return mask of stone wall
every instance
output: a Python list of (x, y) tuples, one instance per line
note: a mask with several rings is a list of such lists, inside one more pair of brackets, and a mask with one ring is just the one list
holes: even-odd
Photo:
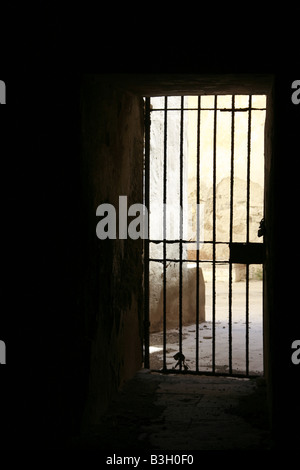
[[(174, 263), (168, 265), (166, 279), (166, 329), (179, 328), (179, 265)], [(196, 303), (197, 281), (197, 275), (195, 267), (190, 268), (183, 265), (182, 278), (182, 324), (185, 325), (196, 323)], [(158, 281), (156, 276), (156, 284), (153, 280), (153, 276), (159, 271), (157, 269), (152, 272), (150, 292), (150, 299), (152, 303), (150, 328), (151, 326), (151, 332), (163, 331), (163, 305), (164, 305), (162, 284), (163, 286), (163, 277), (162, 272)], [(205, 285), (202, 270), (200, 267), (199, 272), (199, 322), (205, 321)], [(159, 297), (155, 298), (151, 289), (155, 289), (157, 286), (156, 293), (159, 292)]]
[(142, 99), (125, 92), (121, 92), (101, 77), (87, 76), (83, 85), (82, 96), (82, 149), (84, 169), (85, 201), (87, 234), (86, 247), (85, 302), (85, 320), (84, 329), (89, 342), (91, 351), (88, 395), (85, 413), (85, 423), (95, 422), (105, 409), (112, 396), (126, 380), (132, 376), (142, 365), (143, 272), (142, 254), (142, 240), (121, 239), (111, 240), (99, 240), (96, 236), (96, 225), (99, 220), (96, 216), (96, 208), (103, 203), (113, 204), (118, 215), (119, 195), (128, 196), (128, 206), (142, 202), (143, 141), (143, 104)]

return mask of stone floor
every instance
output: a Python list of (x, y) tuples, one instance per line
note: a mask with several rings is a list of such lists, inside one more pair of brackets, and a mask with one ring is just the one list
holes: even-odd
[(265, 386), (263, 378), (253, 379), (173, 374), (165, 375), (153, 373), (148, 370), (141, 370), (125, 386), (115, 399), (99, 423), (89, 430), (83, 438), (73, 440), (70, 447), (78, 449), (114, 451), (135, 450), (187, 451), (208, 450), (269, 450), (272, 446), (268, 425), (265, 397)]
[[(263, 285), (262, 281), (250, 280), (249, 286), (249, 375), (263, 375), (263, 312), (262, 295)], [(233, 287), (233, 304), (231, 329), (232, 351), (232, 368), (234, 373), (246, 375), (246, 309), (245, 305), (246, 295), (246, 282), (234, 282)], [(228, 296), (229, 288), (228, 283), (219, 280), (216, 284), (216, 296), (215, 347), (215, 371), (222, 373), (229, 373), (229, 325)], [(212, 370), (212, 341), (213, 336), (212, 327), (212, 283), (206, 282), (206, 321), (199, 324), (199, 371), (206, 372)], [(185, 356), (185, 361), (190, 370), (196, 370), (196, 324), (183, 325), (182, 332), (182, 351)], [(150, 368), (156, 370), (163, 369), (163, 332), (155, 332), (150, 335)], [(175, 366), (174, 354), (179, 351), (179, 333), (178, 329), (167, 329), (166, 340), (166, 365), (170, 369)]]

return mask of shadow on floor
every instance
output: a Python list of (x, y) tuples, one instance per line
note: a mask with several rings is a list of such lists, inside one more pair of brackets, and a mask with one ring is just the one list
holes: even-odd
[(165, 375), (152, 373), (147, 370), (141, 370), (124, 386), (99, 423), (89, 430), (85, 435), (73, 440), (70, 444), (71, 449), (116, 451), (123, 450), (159, 450), (163, 451), (176, 450), (269, 450), (272, 444), (270, 436), (266, 406), (266, 391), (263, 379), (240, 379), (225, 377), (197, 376), (193, 375)]

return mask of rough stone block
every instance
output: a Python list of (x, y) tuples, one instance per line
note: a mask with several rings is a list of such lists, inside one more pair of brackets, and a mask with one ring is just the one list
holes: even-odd
[[(182, 324), (185, 325), (196, 323), (196, 302), (197, 280), (197, 268), (193, 267), (189, 268), (183, 265), (182, 286)], [(178, 265), (176, 270), (175, 267), (169, 267), (169, 271), (166, 284), (166, 317), (167, 329), (175, 328), (179, 327), (179, 298), (180, 284), (178, 274)], [(151, 309), (150, 318), (150, 332), (163, 331), (163, 286), (161, 286), (160, 295), (156, 308)], [(205, 322), (205, 285), (202, 270), (199, 266), (199, 322)]]

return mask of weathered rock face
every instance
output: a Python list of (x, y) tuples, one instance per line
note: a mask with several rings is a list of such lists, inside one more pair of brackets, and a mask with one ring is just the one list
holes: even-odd
[[(183, 264), (182, 289), (182, 324), (185, 325), (191, 324), (196, 322), (196, 303), (197, 281), (197, 267), (188, 268)], [(179, 325), (179, 279), (178, 273), (180, 267), (171, 265), (167, 268), (166, 295), (166, 315), (167, 329), (172, 328), (177, 328)], [(163, 331), (163, 280), (161, 275), (160, 287), (161, 285), (159, 296), (156, 302), (153, 302), (150, 307), (150, 328), (151, 332), (159, 331)], [(203, 274), (201, 268), (199, 268), (199, 322), (205, 321), (205, 286)]]
[[(216, 241), (229, 241), (230, 215), (230, 177), (225, 177), (216, 185)], [(233, 191), (233, 238), (235, 242), (244, 242), (246, 239), (246, 219), (247, 181), (237, 177), (234, 178)], [(257, 234), (259, 223), (263, 216), (263, 188), (257, 183), (250, 181), (250, 241), (257, 241)], [(205, 235), (212, 233), (213, 225), (213, 189), (211, 188), (208, 193), (207, 200), (205, 206)]]
[[(225, 244), (216, 244), (216, 260), (228, 262), (230, 254), (229, 248), (230, 234), (230, 177), (224, 177), (216, 186), (216, 242), (225, 242)], [(247, 212), (246, 199), (247, 201), (247, 181), (237, 177), (234, 178), (233, 197), (233, 227), (232, 234), (233, 242), (246, 242)], [(249, 242), (261, 242), (257, 235), (260, 222), (263, 217), (263, 189), (260, 184), (250, 181), (250, 188), (249, 229)], [(213, 188), (208, 188), (203, 203), (203, 237), (206, 242), (213, 240)], [(200, 244), (200, 251), (199, 256), (200, 260), (212, 260), (213, 256), (213, 243)], [(245, 278), (246, 270), (245, 265), (234, 264), (233, 267), (233, 281), (237, 282)], [(203, 273), (206, 281), (212, 281), (212, 267), (205, 264)], [(191, 244), (187, 254), (189, 260), (196, 260), (197, 252)], [(227, 280), (229, 275), (226, 268), (224, 273), (219, 269), (216, 274), (218, 280)], [(250, 270), (250, 277), (257, 278), (261, 269), (253, 265)], [(196, 227), (197, 220), (196, 209), (191, 214), (192, 225)]]
[[(230, 177), (224, 177), (216, 186), (216, 241), (220, 241), (225, 242), (229, 241), (230, 225)], [(246, 242), (246, 219), (247, 181), (235, 176), (233, 188), (233, 241), (238, 242)], [(251, 241), (258, 241), (257, 233), (260, 221), (263, 217), (263, 189), (261, 185), (250, 180), (250, 211), (249, 215), (250, 231), (249, 236)], [(206, 189), (206, 195), (202, 202), (204, 209), (203, 213), (204, 221), (200, 221), (200, 225), (204, 224), (204, 239), (207, 241), (212, 240), (213, 232), (213, 188)], [(196, 212), (196, 206), (191, 204), (191, 222), (194, 234), (196, 232), (197, 217)]]

